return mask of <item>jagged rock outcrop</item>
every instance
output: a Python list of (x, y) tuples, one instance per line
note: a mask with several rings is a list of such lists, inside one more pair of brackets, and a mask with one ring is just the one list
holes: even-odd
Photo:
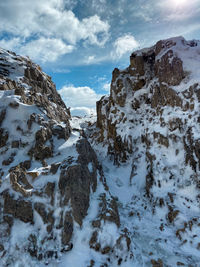
[[(94, 191), (96, 191), (97, 181), (97, 172), (98, 164), (97, 160), (96, 155), (90, 145), (86, 139), (81, 139), (77, 144), (77, 150), (79, 154), (77, 162), (79, 164), (74, 165), (62, 170), (60, 176), (59, 183), (59, 187), (61, 194), (62, 198), (61, 203), (62, 206), (67, 205), (70, 200), (71, 202), (73, 219), (81, 226), (83, 218), (87, 215), (87, 211), (89, 207), (90, 187)], [(88, 169), (88, 163), (90, 167)]]
[[(131, 129), (135, 118), (128, 118), (132, 115), (139, 114), (141, 109), (145, 109), (145, 115), (149, 117), (148, 122), (152, 120), (154, 115), (159, 115), (162, 121), (162, 114), (166, 107), (179, 108), (183, 111), (188, 111), (188, 113), (194, 110), (194, 98), (198, 98), (199, 84), (195, 82), (191, 85), (187, 82), (190, 76), (189, 67), (187, 70), (187, 65), (183, 62), (184, 58), (183, 53), (186, 53), (184, 49), (188, 51), (188, 55), (199, 45), (193, 41), (187, 42), (182, 37), (163, 41), (159, 41), (156, 45), (148, 49), (144, 49), (133, 53), (130, 58), (130, 66), (126, 69), (122, 71), (114, 69), (109, 97), (103, 97), (97, 104), (97, 125), (100, 129), (100, 133), (98, 137), (100, 142), (108, 141), (110, 146), (107, 151), (114, 155), (116, 162), (125, 161), (129, 153), (132, 153), (132, 136), (131, 132), (122, 137), (122, 134), (119, 134), (119, 125), (122, 124)], [(180, 86), (186, 90), (176, 90), (174, 86)], [(179, 118), (172, 117), (172, 120), (178, 120)], [(127, 116), (127, 107), (130, 116)], [(171, 125), (170, 121), (166, 124)], [(164, 123), (161, 121), (163, 128)], [(186, 55), (185, 61), (188, 59)]]
[[(77, 223), (82, 227), (83, 221), (87, 214), (90, 203), (91, 194), (96, 191), (98, 177), (102, 172), (95, 153), (86, 138), (82, 136), (82, 131), (72, 131), (70, 124), (71, 116), (49, 76), (42, 72), (41, 68), (26, 58), (18, 56), (14, 53), (0, 49), (0, 181), (0, 265), (11, 266), (18, 262), (23, 264), (20, 260), (22, 254), (29, 258), (25, 265), (37, 266), (39, 260), (47, 264), (53, 260), (60, 259), (62, 255), (73, 248), (73, 236)], [(9, 245), (12, 239), (12, 246)]]
[[(70, 117), (70, 113), (62, 100), (49, 76), (42, 72), (39, 66), (30, 61), (30, 59), (18, 56), (14, 53), (0, 49), (0, 123), (1, 127), (0, 132), (0, 154), (1, 182), (0, 192), (1, 200), (1, 207), (0, 224), (1, 232), (7, 231), (7, 234), (1, 236), (0, 241), (3, 246), (1, 256), (3, 260), (3, 264), (12, 264), (15, 260), (12, 254), (12, 250), (17, 249), (13, 243), (13, 248), (9, 250), (8, 243), (11, 237), (10, 233), (16, 234), (14, 229), (16, 225), (16, 219), (28, 225), (33, 225), (28, 232), (24, 239), (21, 252), (26, 251), (35, 258), (41, 260), (53, 257), (58, 257), (58, 253), (69, 244), (63, 243), (61, 237), (57, 237), (54, 228), (56, 223), (54, 218), (55, 206), (55, 187), (58, 182), (46, 181), (40, 186), (33, 184), (42, 176), (48, 176), (49, 172), (47, 160), (56, 155), (56, 139), (63, 139), (64, 142), (69, 139), (71, 133), (71, 129), (69, 121)], [(43, 222), (46, 233), (46, 236), (41, 236), (41, 230), (35, 226), (38, 215)], [(49, 240), (54, 240), (55, 246), (59, 247), (58, 251), (53, 249), (49, 250), (48, 246)], [(33, 170), (37, 166), (38, 171)]]
[[(148, 209), (152, 209), (152, 220), (161, 222), (157, 232), (160, 233), (160, 244), (168, 251), (156, 259), (152, 257), (147, 263), (153, 266), (171, 266), (165, 254), (171, 255), (166, 244), (168, 236), (164, 242), (164, 235), (172, 228), (173, 235), (169, 238), (176, 240), (182, 230), (181, 225), (188, 225), (188, 221), (194, 220), (193, 226), (188, 231), (183, 229), (184, 237), (176, 246), (176, 255), (181, 255), (181, 248), (185, 254), (180, 258), (180, 262), (184, 261), (184, 265), (196, 265), (199, 259), (198, 244), (199, 239), (195, 234), (198, 228), (199, 218), (199, 181), (200, 169), (199, 160), (200, 128), (199, 121), (200, 59), (200, 41), (187, 41), (182, 37), (178, 37), (160, 41), (150, 48), (140, 50), (132, 53), (129, 67), (124, 70), (115, 69), (113, 72), (109, 96), (102, 97), (97, 103), (97, 123), (90, 131), (90, 138), (98, 151), (100, 143), (103, 149), (119, 169), (126, 165), (130, 170), (130, 190), (133, 190), (137, 202), (128, 202), (127, 206), (139, 211), (134, 212), (140, 219), (139, 230), (141, 225), (145, 222), (145, 218), (149, 213)], [(140, 192), (135, 192), (136, 187)], [(197, 239), (193, 240), (192, 235)], [(190, 247), (190, 252), (186, 249)], [(141, 200), (142, 204), (138, 204)], [(159, 245), (155, 242), (155, 246)]]

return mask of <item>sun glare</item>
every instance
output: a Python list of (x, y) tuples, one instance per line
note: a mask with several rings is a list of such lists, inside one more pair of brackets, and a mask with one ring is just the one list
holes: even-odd
[(174, 3), (177, 5), (183, 5), (188, 1), (186, 0), (174, 0)]

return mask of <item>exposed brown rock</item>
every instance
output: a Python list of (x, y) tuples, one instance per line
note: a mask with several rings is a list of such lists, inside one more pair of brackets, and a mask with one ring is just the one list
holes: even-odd
[(6, 109), (3, 109), (0, 113), (0, 127), (5, 118), (6, 114)]
[(145, 72), (144, 69), (144, 61), (142, 56), (137, 56), (136, 54), (132, 54), (130, 58), (130, 64), (131, 68), (134, 68), (138, 74), (142, 76), (142, 74), (143, 76)]
[(62, 171), (60, 177), (59, 183), (59, 187), (61, 192), (61, 194), (64, 198), (64, 202), (65, 206), (68, 202), (70, 198), (73, 211), (73, 216), (77, 223), (78, 222), (81, 226), (83, 218), (86, 216), (89, 205), (90, 183), (90, 174), (86, 166), (76, 165), (73, 166), (70, 166), (66, 171)]
[[(52, 164), (51, 169), (47, 165), (46, 158), (52, 157), (56, 138), (66, 140), (70, 137), (71, 129), (69, 122), (71, 112), (67, 109), (50, 77), (43, 72), (39, 66), (30, 61), (29, 57), (24, 58), (17, 56), (10, 52), (0, 53), (0, 90), (13, 91), (3, 93), (3, 97), (8, 97), (8, 108), (2, 102), (0, 113), (0, 155), (5, 155), (0, 162), (4, 166), (5, 172), (0, 167), (0, 186), (5, 186), (6, 190), (1, 189), (0, 208), (1, 212), (0, 221), (0, 233), (0, 240), (2, 240), (7, 244), (10, 240), (16, 218), (23, 222), (34, 224), (36, 223), (34, 214), (41, 217), (39, 224), (43, 223), (46, 230), (46, 236), (40, 235), (41, 231), (40, 227), (31, 226), (30, 235), (28, 239), (23, 241), (22, 248), (16, 247), (17, 254), (21, 250), (25, 253), (27, 252), (38, 260), (43, 260), (47, 264), (50, 258), (57, 259), (61, 253), (70, 250), (73, 246), (70, 242), (73, 231), (73, 223), (74, 219), (70, 212), (68, 218), (65, 209), (65, 205), (59, 206), (60, 192), (56, 193), (58, 209), (61, 209), (62, 219), (61, 227), (58, 234), (59, 225), (57, 220), (54, 216), (55, 193), (57, 186), (57, 182), (51, 181), (50, 172), (55, 175), (61, 163)], [(89, 194), (90, 192), (90, 185), (94, 190), (96, 186), (96, 163), (94, 155), (93, 155), (94, 172), (89, 172), (88, 167), (89, 159), (84, 169), (85, 173), (83, 181), (87, 178), (89, 182)], [(16, 133), (11, 133), (9, 128), (4, 128), (4, 123), (6, 119), (12, 122), (16, 129)], [(7, 247), (5, 245), (6, 264), (10, 264), (10, 257), (14, 262), (14, 257), (9, 255)], [(23, 103), (24, 112), (24, 120), (19, 115), (19, 111), (20, 103)], [(14, 74), (10, 77), (15, 77), (16, 71), (20, 73), (15, 82), (9, 78), (9, 73)], [(7, 62), (7, 58), (3, 58), (6, 53), (12, 60)], [(12, 116), (6, 117), (9, 108), (9, 114), (12, 112)], [(23, 154), (24, 162), (19, 161)], [(34, 168), (36, 167), (41, 168), (41, 172)], [(30, 114), (31, 110), (35, 110), (35, 113)], [(12, 165), (8, 172), (8, 165)], [(79, 214), (78, 207), (75, 213)], [(85, 161), (80, 157), (80, 162)], [(17, 163), (19, 166), (12, 166)], [(41, 161), (36, 163), (35, 160)], [(38, 180), (41, 178), (42, 183)], [(13, 97), (17, 94), (17, 98)], [(31, 166), (34, 166), (31, 171)], [(82, 164), (77, 162), (78, 165)]]
[(64, 246), (68, 245), (71, 239), (73, 232), (73, 220), (70, 212), (66, 212), (64, 219), (62, 233), (62, 243)]
[[(23, 102), (28, 104), (32, 102), (32, 103), (35, 102), (37, 106), (42, 106), (46, 111), (49, 118), (59, 121), (62, 121), (66, 123), (68, 130), (68, 132), (71, 132), (71, 129), (69, 123), (70, 114), (69, 109), (67, 109), (63, 101), (62, 100), (49, 76), (48, 76), (41, 72), (40, 68), (32, 65), (31, 65), (25, 69), (25, 74), (24, 72), (25, 77), (24, 79), (27, 84), (32, 87), (31, 94), (29, 97), (23, 96), (22, 98)], [(56, 108), (55, 106), (50, 104), (50, 101), (56, 104)], [(40, 95), (36, 93), (40, 93), (42, 95)]]
[(102, 107), (108, 103), (108, 99), (107, 99), (104, 97), (103, 97), (98, 101), (96, 102), (97, 118), (97, 128), (98, 126), (101, 130), (103, 127), (103, 122), (106, 118), (105, 115), (102, 114)]
[(33, 223), (33, 211), (31, 202), (23, 200), (16, 200), (7, 193), (5, 193), (4, 196), (4, 214), (7, 215), (7, 214), (11, 215), (15, 218), (17, 218), (26, 223)]
[(9, 135), (7, 131), (2, 128), (0, 128), (0, 148), (6, 145)]
[(161, 259), (156, 260), (152, 259), (151, 261), (152, 267), (163, 267), (163, 263)]
[(70, 129), (69, 127), (65, 127), (65, 128), (59, 125), (57, 125), (53, 127), (52, 130), (52, 134), (57, 136), (58, 139), (62, 139), (67, 140), (69, 138), (70, 134)]
[(168, 106), (168, 105), (173, 107), (178, 106), (182, 107), (182, 100), (174, 90), (170, 88), (163, 84), (160, 84), (160, 86), (155, 86), (153, 90), (153, 95), (151, 101), (151, 107), (154, 108), (158, 107), (159, 105), (162, 106)]
[(20, 192), (24, 197), (31, 195), (31, 192), (28, 190), (32, 189), (32, 186), (28, 181), (26, 177), (26, 172), (21, 168), (17, 166), (17, 167), (12, 168), (10, 171), (10, 182), (13, 189), (14, 190), (17, 192)]
[(15, 154), (13, 155), (12, 155), (7, 159), (3, 160), (2, 165), (7, 166), (11, 164), (14, 160), (14, 158)]
[(34, 204), (34, 208), (38, 213), (41, 217), (45, 225), (46, 224), (48, 223), (48, 214), (46, 210), (45, 205), (42, 203), (37, 202)]
[[(63, 205), (67, 204), (69, 200), (71, 200), (72, 212), (74, 219), (82, 226), (82, 219), (86, 216), (89, 205), (90, 187), (92, 187), (94, 192), (96, 189), (97, 180), (96, 175), (97, 161), (95, 153), (86, 139), (81, 139), (77, 144), (77, 150), (79, 154), (77, 165), (69, 166), (66, 170), (62, 170), (59, 181), (59, 187), (61, 194), (63, 198)], [(89, 163), (91, 163), (93, 167), (93, 171), (91, 172), (89, 171), (88, 166)]]
[(183, 128), (183, 123), (181, 119), (179, 118), (173, 118), (173, 119), (169, 121), (169, 130), (173, 132), (174, 131), (177, 129), (179, 129), (180, 132), (182, 132)]
[(29, 119), (27, 121), (28, 129), (30, 130), (32, 126), (32, 125), (36, 120), (36, 116), (33, 112), (33, 114), (31, 114)]
[(93, 226), (98, 227), (100, 227), (101, 224), (101, 220), (115, 223), (119, 228), (120, 224), (120, 219), (118, 211), (118, 207), (116, 199), (114, 198), (109, 199), (107, 198), (105, 193), (103, 194), (101, 194), (100, 199), (99, 207), (99, 211), (98, 216), (97, 215), (98, 220), (93, 222)]
[(15, 101), (11, 102), (10, 101), (9, 105), (11, 108), (16, 109), (19, 107), (19, 103)]
[(14, 148), (19, 148), (20, 144), (20, 141), (16, 140), (17, 141), (12, 141), (11, 147)]
[(168, 49), (176, 45), (176, 42), (172, 40), (166, 40), (168, 41), (162, 40), (161, 40), (157, 42), (155, 46), (155, 51), (156, 57), (161, 51), (162, 50), (168, 48)]
[(53, 207), (54, 201), (55, 194), (54, 196), (55, 192), (55, 183), (48, 182), (45, 188), (45, 192), (47, 195), (51, 200), (50, 202)]
[(168, 84), (169, 85), (174, 85), (172, 86), (179, 85), (185, 76), (181, 59), (175, 56), (174, 57), (173, 50), (168, 50), (160, 59), (156, 61), (155, 66), (155, 74), (159, 79), (160, 82), (164, 82)]
[(100, 247), (100, 246), (99, 242), (97, 245), (97, 241), (98, 233), (99, 232), (95, 231), (92, 233), (92, 235), (89, 242), (90, 248), (92, 248), (96, 250), (97, 251), (99, 251)]
[(136, 75), (143, 76), (147, 70), (150, 75), (150, 72), (153, 72), (153, 68), (155, 61), (155, 53), (152, 48), (152, 50), (148, 51), (149, 52), (144, 52), (138, 55), (137, 53), (133, 53), (130, 57), (130, 71), (131, 75)]
[(25, 160), (25, 161), (20, 163), (20, 167), (26, 169), (26, 170), (30, 169), (31, 165), (31, 161), (29, 160)]
[(33, 181), (39, 176), (39, 172), (33, 171), (29, 171), (31, 172), (26, 172), (27, 175), (31, 176)]
[(169, 212), (167, 216), (170, 223), (173, 223), (175, 219), (179, 213), (179, 211), (177, 210), (173, 210), (173, 208), (169, 206), (170, 211)]
[(62, 163), (55, 163), (51, 164), (50, 172), (53, 174), (56, 174), (57, 171), (61, 164)]
[(153, 132), (154, 139), (156, 139), (158, 143), (159, 144), (163, 145), (168, 148), (169, 146), (169, 142), (168, 138), (157, 132)]
[(42, 128), (36, 132), (35, 137), (35, 146), (29, 151), (29, 155), (34, 156), (36, 160), (40, 160), (42, 161), (46, 158), (52, 157), (53, 153), (53, 149), (52, 145), (50, 146), (45, 146), (45, 143), (52, 138), (52, 133), (50, 129), (48, 128), (44, 128), (44, 127)]

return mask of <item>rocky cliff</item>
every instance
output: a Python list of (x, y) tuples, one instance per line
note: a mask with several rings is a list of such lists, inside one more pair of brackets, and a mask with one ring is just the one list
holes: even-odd
[[(100, 145), (116, 166), (116, 170), (126, 166), (124, 170), (124, 178), (120, 180), (130, 179), (128, 190), (132, 191), (132, 198), (126, 199), (126, 206), (130, 212), (125, 213), (132, 218), (129, 231), (133, 233), (133, 225), (137, 225), (137, 233), (144, 238), (143, 242), (150, 242), (153, 249), (143, 246), (143, 256), (149, 258), (153, 266), (174, 266), (178, 265), (191, 266), (198, 266), (200, 254), (200, 240), (199, 235), (200, 219), (199, 214), (200, 204), (199, 200), (200, 192), (199, 188), (200, 180), (200, 119), (199, 115), (200, 101), (200, 41), (186, 41), (182, 36), (157, 42), (153, 47), (134, 52), (130, 57), (130, 65), (124, 70), (115, 69), (113, 73), (109, 96), (103, 97), (97, 104), (97, 126), (99, 130), (93, 129), (90, 134), (94, 145), (98, 150)], [(138, 238), (132, 234), (132, 241), (138, 242)], [(152, 250), (156, 247), (161, 253), (155, 254)], [(149, 229), (144, 237), (145, 227)], [(148, 267), (148, 260), (144, 262)], [(172, 253), (170, 246), (174, 247)], [(149, 224), (146, 223), (149, 216)]]
[[(73, 249), (73, 234), (83, 226), (83, 219), (87, 216), (91, 195), (102, 183), (102, 190), (98, 193), (102, 195), (102, 199), (98, 203), (103, 205), (100, 209), (104, 210), (96, 217), (90, 220), (91, 229), (88, 238), (88, 249), (90, 246), (89, 241), (92, 236), (92, 228), (99, 229), (102, 220), (109, 220), (119, 224), (118, 212), (116, 202), (106, 189), (106, 184), (102, 169), (98, 162), (96, 154), (83, 134), (82, 130), (77, 129), (73, 130), (70, 125), (71, 116), (49, 76), (42, 72), (41, 68), (26, 58), (19, 56), (12, 52), (1, 49), (0, 54), (0, 266), (41, 266), (54, 262), (58, 263), (64, 253)], [(113, 206), (113, 213), (117, 218), (108, 216), (108, 210), (107, 205)], [(93, 236), (91, 247), (96, 243)], [(93, 227), (91, 223), (96, 220)], [(111, 200), (111, 204), (106, 202)], [(99, 247), (98, 250), (105, 249)], [(89, 264), (91, 259), (87, 259)]]

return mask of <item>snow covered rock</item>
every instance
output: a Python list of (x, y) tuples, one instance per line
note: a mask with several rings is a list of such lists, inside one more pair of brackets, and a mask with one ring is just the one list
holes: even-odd
[(127, 267), (138, 266), (198, 266), (200, 261), (200, 219), (199, 215), (200, 203), (200, 118), (199, 114), (200, 102), (200, 41), (186, 41), (182, 36), (158, 42), (155, 46), (137, 51), (131, 55), (129, 67), (124, 70), (114, 69), (110, 95), (102, 98), (97, 104), (97, 122), (92, 118), (70, 118), (70, 114), (58, 94), (49, 76), (43, 73), (39, 67), (27, 58), (20, 57), (9, 51), (0, 50), (0, 255), (0, 265), (5, 266), (66, 266), (84, 267), (117, 266)]
[(87, 215), (90, 204), (91, 194), (97, 190), (97, 180), (100, 176), (100, 167), (95, 153), (80, 129), (73, 131), (70, 125), (71, 116), (49, 76), (42, 72), (39, 66), (31, 62), (29, 58), (20, 57), (9, 51), (0, 49), (0, 178), (0, 266), (37, 266), (59, 261), (63, 253), (72, 250), (74, 232), (78, 226), (82, 228), (83, 220)]
[[(89, 133), (93, 146), (102, 156), (102, 163), (106, 153), (116, 166), (116, 172), (125, 171), (119, 179), (121, 184), (118, 191), (114, 185), (116, 177), (106, 169), (107, 163), (103, 163), (105, 174), (107, 178), (109, 188), (113, 196), (117, 196), (120, 201), (124, 200), (123, 189), (127, 183), (127, 188), (124, 192), (132, 192), (132, 197), (126, 200), (119, 212), (121, 218), (122, 214), (133, 217), (132, 224), (124, 220), (124, 226), (129, 225), (128, 231), (131, 237), (132, 245), (138, 241), (143, 260), (133, 261), (137, 266), (174, 266), (180, 262), (186, 265), (198, 266), (200, 258), (199, 242), (200, 220), (199, 214), (200, 204), (199, 200), (200, 168), (200, 121), (199, 117), (200, 99), (200, 41), (186, 41), (182, 36), (157, 42), (153, 47), (134, 52), (130, 58), (130, 65), (124, 70), (114, 69), (109, 96), (102, 97), (97, 103), (97, 130), (94, 126)], [(152, 239), (153, 249), (142, 247), (141, 239), (145, 240)], [(147, 225), (147, 217), (152, 218), (148, 225), (149, 231), (143, 236), (144, 229)], [(171, 239), (174, 243), (172, 252), (169, 244)], [(137, 225), (137, 229), (132, 230), (133, 224)]]

